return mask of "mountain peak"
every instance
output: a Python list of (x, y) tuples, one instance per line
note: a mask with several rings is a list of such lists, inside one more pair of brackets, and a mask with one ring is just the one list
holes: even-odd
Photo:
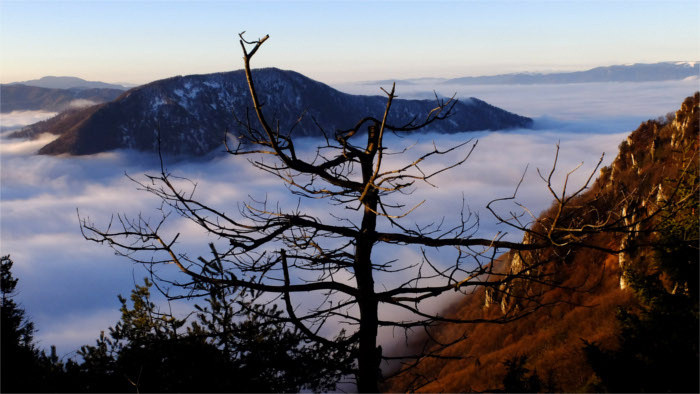
[[(18, 135), (37, 135), (45, 132), (62, 135), (39, 151), (43, 154), (90, 154), (108, 150), (125, 148), (146, 151), (157, 151), (157, 136), (160, 132), (162, 151), (169, 154), (202, 155), (222, 146), (222, 140), (227, 129), (234, 134), (241, 129), (231, 112), (243, 119), (251, 101), (244, 71), (238, 70), (212, 74), (179, 76), (157, 81), (129, 90), (113, 101), (99, 107), (71, 113), (68, 119), (57, 120), (49, 120), (23, 129)], [(253, 72), (260, 99), (264, 104), (263, 110), (269, 118), (278, 120), (283, 132), (294, 126), (295, 136), (321, 135), (318, 124), (328, 133), (347, 128), (366, 115), (381, 117), (386, 104), (386, 96), (355, 96), (341, 92), (296, 72), (272, 68), (263, 68)], [(532, 120), (492, 106), (475, 98), (465, 103), (458, 102), (450, 119), (431, 125), (431, 131), (446, 132), (489, 130), (531, 126)], [(425, 116), (436, 104), (428, 100), (406, 100), (396, 99), (388, 120), (400, 125), (416, 117)], [(297, 125), (297, 120), (303, 112), (307, 114)]]
[(7, 85), (13, 85), (18, 84), (53, 89), (91, 89), (100, 88), (126, 90), (125, 86), (97, 81), (88, 81), (81, 78), (70, 76), (45, 76), (38, 79), (12, 83)]

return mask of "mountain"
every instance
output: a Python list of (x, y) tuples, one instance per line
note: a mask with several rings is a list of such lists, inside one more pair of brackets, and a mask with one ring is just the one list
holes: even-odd
[[(53, 133), (61, 136), (40, 150), (40, 154), (89, 154), (122, 148), (150, 151), (157, 151), (157, 135), (160, 130), (162, 152), (183, 155), (202, 155), (221, 147), (226, 130), (234, 134), (241, 132), (242, 128), (235, 120), (232, 111), (244, 119), (251, 100), (244, 72), (240, 71), (202, 75), (180, 76), (154, 82), (129, 90), (114, 101), (60, 115), (55, 118), (29, 126), (17, 132), (14, 136), (32, 137), (42, 133)], [(294, 136), (320, 136), (319, 124), (329, 133), (351, 127), (360, 119), (369, 115), (381, 118), (386, 104), (386, 96), (360, 96), (345, 94), (295, 72), (270, 68), (255, 70), (254, 76), (264, 112), (269, 119), (277, 119), (283, 133), (295, 124), (302, 113), (307, 113), (294, 129)], [(532, 126), (532, 120), (495, 107), (475, 98), (457, 102), (454, 108), (454, 115), (444, 121), (432, 124), (430, 130), (440, 132), (491, 130)], [(407, 100), (395, 99), (388, 120), (394, 124), (404, 124), (412, 119), (426, 116), (436, 103), (428, 100)]]
[(68, 76), (46, 76), (39, 79), (32, 80), (12, 83), (8, 85), (14, 85), (18, 84), (53, 89), (109, 89), (126, 90), (126, 87), (116, 84), (112, 84), (96, 81), (87, 81), (80, 78)]
[(421, 78), (413, 78), (397, 80), (393, 79), (389, 79), (368, 81), (360, 82), (362, 85), (381, 86), (391, 85), (395, 82), (397, 86), (408, 86), (420, 84), (425, 85), (435, 85), (443, 83), (448, 80), (446, 78), (430, 77), (425, 77)]
[(477, 76), (461, 77), (449, 79), (445, 78), (417, 78), (397, 80), (384, 80), (360, 82), (364, 85), (384, 85), (396, 82), (397, 86), (408, 86), (429, 83), (433, 85), (444, 84), (484, 85), (555, 84), (609, 82), (639, 82), (680, 80), (691, 77), (700, 77), (700, 62), (662, 62), (660, 63), (604, 66), (583, 71), (548, 73), (515, 73), (486, 76)]
[(118, 89), (104, 88), (78, 88), (62, 89), (46, 88), (17, 84), (4, 84), (0, 86), (0, 112), (5, 113), (16, 111), (39, 110), (53, 112), (59, 112), (70, 108), (83, 107), (113, 100), (124, 92)]
[(559, 84), (605, 82), (639, 82), (677, 80), (700, 76), (700, 62), (664, 62), (663, 63), (622, 65), (618, 65), (594, 68), (587, 71), (551, 73), (523, 73), (505, 74), (490, 76), (465, 77), (450, 79), (443, 83), (476, 85), (491, 84)]
[[(458, 392), (537, 392), (698, 392), (698, 229), (700, 222), (698, 215), (698, 130), (700, 126), (700, 92), (684, 101), (674, 117), (644, 122), (621, 143), (619, 153), (610, 166), (602, 168), (597, 179), (585, 193), (573, 201), (573, 212), (561, 212), (561, 227), (597, 218), (618, 228), (579, 236), (594, 248), (554, 247), (539, 252), (505, 253), (495, 266), (503, 272), (518, 272), (527, 267), (528, 253), (541, 253), (536, 261), (549, 258), (550, 265), (536, 268), (544, 278), (556, 278), (560, 286), (548, 287), (532, 282), (515, 281), (479, 289), (445, 310), (443, 316), (464, 319), (493, 318), (529, 308), (524, 297), (540, 293), (539, 301), (551, 305), (507, 324), (439, 325), (429, 336), (442, 343), (448, 343), (464, 335), (468, 337), (441, 355), (453, 358), (425, 358), (416, 366), (388, 382), (385, 391)], [(555, 206), (541, 215), (538, 222), (547, 222), (559, 214)], [(622, 250), (616, 254), (609, 254), (595, 247)], [(425, 338), (414, 338), (415, 347), (423, 346)]]

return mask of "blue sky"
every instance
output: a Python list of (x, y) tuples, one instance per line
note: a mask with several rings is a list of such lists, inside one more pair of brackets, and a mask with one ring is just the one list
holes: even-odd
[(700, 1), (476, 1), (427, 2), (423, 1), (346, 2), (202, 1), (90, 1), (3, 1), (0, 6), (0, 81), (5, 82), (20, 81), (48, 75), (74, 75), (90, 80), (142, 83), (175, 75), (216, 72), (242, 68), (236, 33), (246, 30), (251, 38), (270, 34), (271, 38), (253, 62), (255, 67), (272, 66), (295, 70), (327, 83), (389, 78), (450, 77), (521, 71), (576, 70), (602, 65), (700, 59)]

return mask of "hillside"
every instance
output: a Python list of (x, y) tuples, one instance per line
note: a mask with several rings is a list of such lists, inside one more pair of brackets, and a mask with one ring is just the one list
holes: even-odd
[[(122, 148), (149, 151), (156, 151), (158, 129), (161, 136), (161, 148), (164, 153), (188, 155), (202, 155), (221, 147), (226, 130), (235, 135), (244, 129), (236, 122), (232, 112), (244, 120), (251, 104), (244, 72), (240, 70), (224, 73), (176, 77), (155, 82), (129, 90), (114, 101), (67, 114), (28, 127), (13, 135), (17, 137), (33, 137), (45, 132), (61, 136), (41, 149), (38, 153), (84, 155)], [(269, 119), (278, 119), (281, 133), (286, 133), (296, 124), (300, 114), (306, 114), (294, 129), (294, 136), (320, 136), (319, 125), (330, 135), (338, 129), (346, 129), (365, 116), (382, 117), (387, 98), (379, 96), (361, 96), (345, 94), (295, 72), (270, 68), (255, 71), (256, 86)], [(431, 125), (431, 131), (446, 132), (505, 129), (531, 126), (532, 120), (495, 107), (475, 98), (457, 102), (453, 114), (448, 120)], [(436, 105), (433, 100), (396, 100), (392, 104), (389, 121), (400, 125), (425, 116)]]
[(0, 112), (7, 113), (14, 111), (20, 111), (39, 110), (53, 112), (58, 112), (73, 108), (84, 107), (113, 100), (123, 93), (123, 90), (110, 88), (73, 88), (67, 89), (47, 88), (17, 84), (4, 84), (0, 86)]
[[(443, 355), (464, 357), (459, 360), (425, 359), (415, 368), (389, 381), (386, 391), (452, 392), (503, 390), (509, 362), (519, 368), (521, 378), (538, 377), (538, 384), (523, 391), (640, 391), (638, 384), (660, 374), (672, 391), (687, 391), (687, 386), (672, 386), (683, 380), (697, 383), (697, 311), (698, 265), (697, 254), (698, 202), (698, 130), (700, 123), (700, 93), (684, 101), (673, 119), (650, 120), (642, 124), (621, 143), (619, 153), (611, 165), (600, 170), (599, 179), (573, 204), (577, 208), (563, 214), (565, 223), (604, 217), (606, 231), (581, 236), (589, 248), (565, 246), (546, 250), (542, 254), (556, 257), (543, 273), (558, 279), (556, 288), (516, 282), (510, 285), (478, 290), (450, 308), (445, 314), (463, 319), (496, 316), (519, 307), (517, 299), (519, 295), (542, 293), (540, 303), (556, 303), (509, 324), (478, 324), (466, 327), (446, 324), (435, 329), (432, 335), (445, 344), (467, 330), (468, 338), (447, 350)], [(642, 341), (640, 346), (655, 351), (678, 352), (663, 342), (674, 340), (676, 330), (690, 330), (690, 338), (680, 344), (692, 354), (684, 369), (660, 359), (625, 361), (629, 363), (645, 363), (656, 366), (650, 369), (628, 367), (621, 386), (601, 386), (602, 378), (612, 381), (617, 377), (599, 376), (590, 364), (584, 349), (586, 342), (594, 344), (606, 355), (621, 349), (621, 342)], [(693, 324), (673, 324), (673, 313), (664, 310), (660, 316), (663, 323), (650, 339), (629, 337), (630, 327), (644, 323), (653, 309), (643, 302), (655, 302), (664, 297), (685, 298), (695, 305), (680, 312), (695, 315)], [(502, 256), (499, 262), (505, 272), (526, 260), (527, 255), (511, 253)], [(672, 237), (682, 237), (691, 253), (679, 256), (677, 239), (669, 248), (665, 242)], [(639, 285), (658, 281), (662, 287), (660, 293), (649, 301), (652, 291)], [(555, 213), (552, 208), (539, 218), (539, 223), (550, 221)], [(662, 259), (663, 253), (671, 253), (673, 267)], [(677, 231), (677, 222), (685, 221), (687, 231)], [(622, 252), (610, 254), (596, 248), (618, 250)], [(682, 361), (684, 356), (674, 353), (669, 356)], [(633, 314), (619, 313), (621, 307)]]

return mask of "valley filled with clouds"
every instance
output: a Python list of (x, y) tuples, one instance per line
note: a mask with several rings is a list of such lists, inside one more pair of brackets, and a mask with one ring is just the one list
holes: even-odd
[[(108, 246), (86, 241), (81, 234), (77, 214), (105, 227), (114, 213), (159, 218), (160, 199), (142, 190), (124, 174), (144, 181), (143, 174), (159, 172), (158, 158), (149, 153), (119, 151), (79, 157), (35, 155), (37, 150), (55, 137), (45, 136), (37, 140), (0, 139), (1, 253), (10, 254), (15, 263), (14, 274), (20, 279), (17, 299), (38, 328), (37, 338), (42, 346), (57, 345), (59, 354), (70, 355), (82, 344), (92, 344), (101, 331), (119, 319), (117, 294), (126, 295), (146, 274), (144, 268), (114, 254)], [(535, 129), (449, 134), (421, 133), (404, 137), (388, 136), (385, 145), (395, 152), (411, 145), (407, 154), (387, 157), (386, 168), (417, 157), (435, 144), (443, 149), (470, 139), (479, 142), (468, 162), (432, 180), (437, 187), (425, 184), (419, 185), (409, 199), (413, 203), (426, 202), (404, 219), (405, 223), (431, 223), (458, 212), (464, 202), (480, 219), (479, 235), (490, 238), (499, 231), (509, 231), (498, 224), (483, 208), (491, 199), (511, 196), (524, 170), (528, 168), (516, 201), (529, 208), (536, 215), (551, 205), (551, 198), (535, 169), (550, 170), (558, 141), (560, 145), (557, 179), (560, 183), (567, 172), (584, 162), (571, 181), (573, 185), (580, 185), (594, 169), (601, 155), (605, 152), (604, 165), (614, 160), (620, 142), (644, 120), (661, 116), (678, 108), (683, 99), (699, 88), (697, 79), (667, 82), (508, 86), (438, 86), (439, 94), (449, 96), (457, 90), (459, 97), (476, 97), (496, 106), (535, 119)], [(277, 179), (255, 169), (243, 158), (219, 154), (196, 160), (168, 160), (165, 165), (174, 174), (197, 182), (197, 196), (221, 210), (236, 214), (237, 205), (251, 198), (279, 202), (282, 207), (294, 207), (299, 203)], [(168, 221), (168, 233), (181, 233), (178, 249), (194, 256), (208, 251), (209, 237), (194, 224), (173, 216)], [(51, 114), (28, 112), (1, 115), (3, 130), (37, 121)], [(431, 86), (416, 85), (398, 88), (400, 98), (424, 98), (433, 95)], [(418, 258), (419, 254), (410, 248), (391, 247), (395, 250), (379, 250), (375, 258)], [(333, 211), (324, 200), (301, 201), (301, 208), (326, 217)], [(350, 93), (377, 94), (379, 88), (356, 84), (336, 87)], [(309, 138), (302, 140), (303, 151), (310, 152), (317, 141)], [(512, 204), (500, 206), (505, 211), (519, 208)], [(339, 213), (352, 219), (354, 213), (344, 210)], [(436, 161), (425, 166), (439, 166), (445, 163)], [(398, 282), (401, 278), (381, 278)], [(174, 305), (176, 311), (186, 307)], [(517, 240), (520, 234), (509, 234)]]

